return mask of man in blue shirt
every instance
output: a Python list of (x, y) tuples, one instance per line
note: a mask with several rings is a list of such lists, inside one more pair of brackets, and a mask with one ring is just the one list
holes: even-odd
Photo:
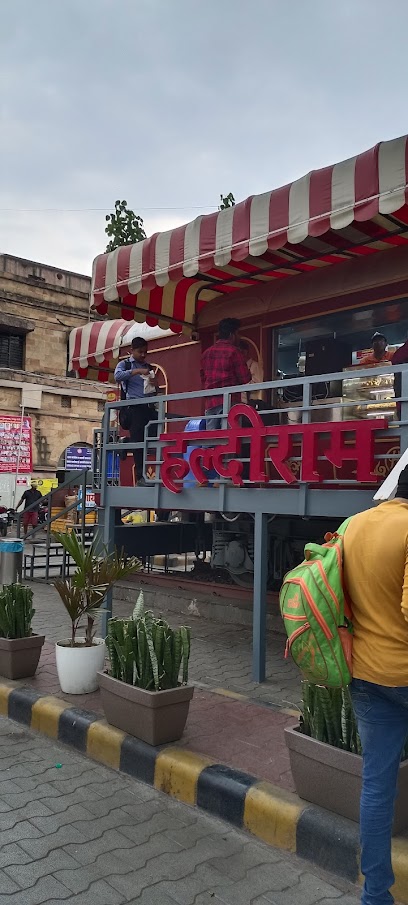
[[(147, 401), (157, 392), (157, 377), (152, 375), (152, 366), (146, 361), (147, 351), (147, 341), (140, 337), (135, 337), (132, 341), (132, 354), (130, 359), (119, 362), (114, 373), (114, 377), (117, 383), (121, 384), (126, 393), (126, 399), (146, 399), (146, 404), (133, 405), (129, 409), (130, 422), (129, 429), (131, 442), (143, 442), (145, 428), (148, 422), (158, 419), (155, 406)], [(145, 485), (145, 480), (143, 474), (143, 449), (135, 449), (133, 452), (137, 485)], [(154, 388), (154, 392), (146, 395), (146, 378), (150, 376), (150, 383)]]

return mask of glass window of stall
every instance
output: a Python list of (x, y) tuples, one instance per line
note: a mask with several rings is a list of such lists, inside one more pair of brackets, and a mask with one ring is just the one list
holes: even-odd
[[(348, 310), (306, 319), (276, 328), (275, 341), (277, 376), (285, 379), (303, 376), (324, 375), (358, 367), (363, 356), (372, 349), (371, 338), (375, 332), (383, 333), (388, 343), (388, 351), (392, 354), (408, 337), (408, 300), (404, 298), (353, 310)], [(338, 399), (350, 396), (356, 404), (353, 413), (348, 412), (348, 417), (383, 416), (390, 408), (395, 409), (395, 404), (389, 402), (394, 396), (392, 375), (379, 382), (380, 375), (377, 369), (373, 378), (377, 386), (371, 387), (372, 381), (354, 378), (329, 383), (323, 379), (314, 385), (313, 398), (316, 403), (320, 400)], [(287, 395), (293, 403), (300, 403), (302, 396), (302, 387), (294, 387)], [(357, 396), (363, 396), (362, 406), (357, 405)]]

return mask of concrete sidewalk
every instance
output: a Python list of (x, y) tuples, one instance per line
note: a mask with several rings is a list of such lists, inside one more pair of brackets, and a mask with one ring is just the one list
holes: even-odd
[[(181, 801), (199, 808), (237, 827), (245, 829), (261, 840), (276, 848), (293, 853), (354, 883), (359, 881), (359, 826), (300, 800), (294, 793), (283, 729), (297, 717), (275, 701), (262, 703), (257, 695), (263, 686), (254, 686), (249, 677), (250, 651), (247, 631), (240, 626), (223, 626), (192, 616), (190, 620), (193, 626), (192, 680), (197, 685), (184, 737), (178, 744), (154, 748), (109, 726), (103, 718), (98, 694), (83, 696), (62, 696), (56, 675), (54, 642), (47, 641), (37, 675), (28, 682), (0, 682), (0, 713), (54, 739), (62, 741), (106, 766), (112, 767)], [(62, 639), (69, 636), (69, 625), (58, 597), (52, 588), (38, 584), (34, 587), (36, 610), (34, 628), (50, 637)], [(394, 839), (393, 852), (397, 898), (408, 905), (408, 836)], [(201, 682), (213, 666), (225, 670), (225, 662), (231, 663), (235, 660), (238, 678), (247, 688), (247, 696), (232, 689)], [(269, 680), (269, 695), (287, 699), (291, 693), (284, 680), (286, 665), (282, 657), (277, 670), (280, 678)], [(133, 604), (129, 602), (117, 605), (116, 612), (128, 616)], [(288, 668), (289, 683), (293, 681), (293, 667)], [(281, 636), (272, 640), (282, 650)]]
[(0, 718), (0, 822), (1, 842), (0, 867), (0, 905), (56, 905), (61, 902), (89, 905), (260, 905), (329, 905), (357, 905), (356, 888), (326, 876), (318, 870), (288, 854), (276, 851), (223, 822), (174, 800), (150, 787), (90, 761), (77, 752), (43, 738), (12, 722)]

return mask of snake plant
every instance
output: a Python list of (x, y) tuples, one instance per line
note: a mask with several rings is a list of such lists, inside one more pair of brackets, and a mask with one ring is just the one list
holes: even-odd
[[(304, 734), (333, 746), (355, 754), (362, 754), (362, 749), (352, 704), (349, 688), (332, 689), (317, 685), (312, 685), (305, 679), (302, 683), (302, 702), (300, 724), (300, 731)], [(408, 744), (407, 742), (402, 755), (403, 760), (408, 759)]]
[(111, 676), (124, 682), (144, 689), (156, 691), (175, 688), (180, 684), (188, 684), (188, 667), (190, 652), (190, 629), (185, 626), (173, 630), (164, 619), (155, 617), (153, 613), (145, 609), (143, 594), (141, 591), (131, 618), (127, 619), (111, 618), (108, 623), (108, 633), (106, 642), (110, 658), (110, 672)]
[(30, 637), (32, 634), (31, 624), (35, 611), (33, 607), (33, 593), (31, 589), (26, 586), (19, 584), (12, 584), (4, 587), (0, 594), (0, 636), (9, 639), (16, 639)]

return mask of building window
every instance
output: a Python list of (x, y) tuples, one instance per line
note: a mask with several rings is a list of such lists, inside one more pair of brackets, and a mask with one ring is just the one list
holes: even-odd
[(8, 333), (0, 330), (0, 368), (10, 368), (16, 370), (23, 370), (24, 348), (24, 335)]
[(105, 401), (103, 400), (99, 401), (98, 401), (97, 405), (98, 409), (99, 412), (103, 412), (105, 409)]
[(61, 399), (61, 407), (66, 408), (71, 408), (71, 397), (67, 396), (62, 396)]

